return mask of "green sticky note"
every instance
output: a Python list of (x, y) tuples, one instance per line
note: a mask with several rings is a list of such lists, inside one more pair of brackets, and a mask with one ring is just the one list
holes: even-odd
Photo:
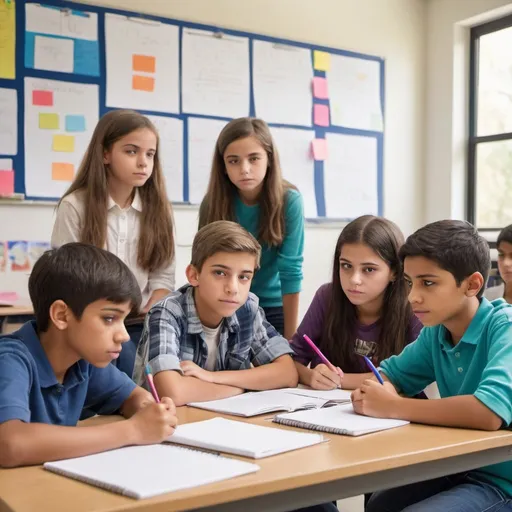
[(39, 113), (39, 129), (59, 129), (59, 115), (55, 113)]

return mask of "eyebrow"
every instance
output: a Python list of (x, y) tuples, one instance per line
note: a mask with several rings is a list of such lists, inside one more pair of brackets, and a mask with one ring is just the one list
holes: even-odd
[[(210, 267), (215, 268), (220, 268), (220, 269), (232, 271), (232, 268), (228, 266), (221, 264), (214, 264)], [(253, 270), (247, 269), (246, 270), (242, 270), (241, 273), (248, 273), (253, 274), (254, 272)]]
[[(362, 262), (361, 265), (368, 265), (379, 266), (378, 263), (372, 262)], [(340, 256), (340, 261), (346, 262), (347, 263), (351, 263), (351, 261), (345, 258), (341, 258)]]
[[(419, 274), (414, 277), (418, 279), (433, 278), (439, 278), (439, 275), (433, 274)], [(405, 278), (410, 280), (411, 278), (410, 276), (404, 273), (404, 276)]]
[[(254, 156), (259, 156), (263, 154), (262, 152), (253, 152), (248, 155), (249, 157)], [(239, 155), (233, 154), (229, 155), (228, 155), (224, 158), (228, 158), (239, 157)]]
[[(125, 147), (130, 146), (139, 149), (141, 149), (140, 146), (137, 145), (132, 143), (127, 143), (122, 146)], [(156, 148), (148, 148), (148, 151), (156, 151)]]
[(116, 313), (124, 314), (128, 311), (125, 310), (120, 308), (110, 307), (104, 307), (106, 308), (102, 308), (101, 311), (118, 312)]

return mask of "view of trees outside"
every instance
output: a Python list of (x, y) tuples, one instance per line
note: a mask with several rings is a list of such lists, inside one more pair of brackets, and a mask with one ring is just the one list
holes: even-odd
[[(484, 136), (512, 132), (512, 27), (481, 36), (479, 40), (477, 98), (477, 136)], [(512, 223), (512, 140), (478, 143), (476, 154), (476, 223), (478, 228), (500, 228)]]

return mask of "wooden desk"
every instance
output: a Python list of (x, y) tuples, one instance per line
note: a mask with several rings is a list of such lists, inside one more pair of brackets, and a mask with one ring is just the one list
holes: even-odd
[[(223, 512), (256, 511), (260, 512), (285, 511), (317, 503), (356, 495), (509, 460), (512, 452), (512, 431), (485, 432), (412, 425), (356, 438), (328, 435), (330, 442), (256, 461), (262, 469), (257, 473), (146, 500), (134, 500), (48, 472), (39, 467), (0, 470), (0, 512), (70, 512), (107, 512), (130, 511), (161, 512), (194, 510)], [(178, 411), (180, 422), (184, 423), (211, 418), (213, 413), (185, 407)], [(262, 418), (247, 421), (283, 429)], [(144, 469), (133, 464), (133, 472), (143, 472)]]
[(29, 315), (33, 315), (33, 308), (30, 306), (0, 306), (0, 317), (21, 316)]

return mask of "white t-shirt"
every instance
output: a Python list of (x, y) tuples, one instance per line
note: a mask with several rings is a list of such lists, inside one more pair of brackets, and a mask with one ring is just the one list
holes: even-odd
[(213, 371), (215, 369), (218, 351), (219, 340), (220, 336), (220, 329), (222, 325), (222, 321), (216, 328), (209, 328), (203, 325), (204, 339), (207, 345), (208, 349), (208, 354), (205, 369), (209, 371)]

